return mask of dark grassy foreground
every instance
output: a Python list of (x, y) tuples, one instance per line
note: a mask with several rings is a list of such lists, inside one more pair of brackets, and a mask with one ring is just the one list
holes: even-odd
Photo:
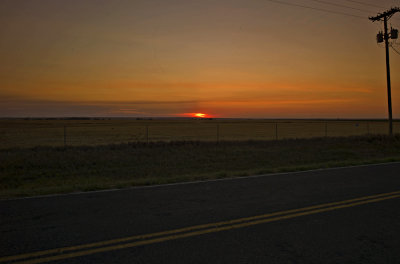
[(299, 139), (295, 140), (228, 142), (186, 142), (154, 143), (146, 144), (142, 143), (122, 144), (118, 145), (69, 147), (38, 147), (26, 149), (13, 148), (0, 151), (0, 198), (103, 189), (110, 188), (120, 188), (139, 185), (146, 185), (209, 179), (301, 170), (381, 162), (400, 161), (400, 135), (393, 137), (382, 136)]

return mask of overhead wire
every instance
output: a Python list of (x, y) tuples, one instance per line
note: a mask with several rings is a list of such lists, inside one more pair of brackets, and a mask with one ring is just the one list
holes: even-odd
[(398, 51), (391, 43), (390, 46), (398, 55), (400, 55), (400, 51)]
[[(352, 2), (350, 3), (355, 3), (357, 4), (366, 6), (371, 7), (383, 9), (388, 8), (383, 6), (367, 3), (361, 1), (351, 0), (344, 0), (342, 1)], [(396, 18), (392, 18), (395, 20), (400, 21), (400, 18), (394, 17)], [(373, 11), (369, 11), (367, 12), (371, 12)]]
[(371, 13), (371, 11), (367, 10), (354, 7), (349, 6), (336, 3), (328, 2), (330, 1), (318, 0), (309, 0), (312, 1), (324, 4), (340, 7), (345, 8), (351, 9), (364, 12), (369, 13)]
[[(274, 3), (291, 6), (303, 8), (322, 12), (335, 14), (337, 15), (341, 15), (365, 20), (369, 17), (362, 16), (333, 10), (322, 8), (306, 5), (287, 2), (279, 0), (265, 0)], [(372, 11), (368, 11), (363, 9), (358, 8), (340, 4), (335, 3), (331, 3), (327, 1), (321, 0), (309, 0), (312, 1), (317, 2), (329, 5), (341, 7), (360, 11), (365, 12), (372, 13)], [(359, 1), (351, 0), (344, 0), (351, 2), (377, 8), (384, 8), (384, 7), (376, 5), (364, 3)], [(393, 20), (400, 21), (400, 18), (394, 17)]]
[(361, 5), (373, 7), (378, 8), (385, 8), (385, 7), (372, 4), (366, 3), (360, 1), (352, 0), (343, 0), (346, 1), (359, 4)]
[(298, 7), (308, 9), (334, 14), (347, 16), (365, 20), (367, 18), (362, 16), (356, 15), (351, 14), (338, 11), (331, 10), (327, 9), (314, 7), (310, 6), (297, 4), (291, 3), (286, 2), (278, 0), (265, 0), (267, 1), (275, 3), (280, 4)]
[[(365, 17), (357, 15), (332, 10), (321, 8), (305, 5), (298, 4), (277, 0), (265, 0), (267, 1), (279, 4), (298, 7), (308, 9), (324, 12), (353, 17), (360, 19), (367, 19), (367, 17)], [(366, 12), (370, 13), (370, 11), (358, 8), (340, 4), (328, 2), (323, 0), (309, 0), (311, 1), (318, 2), (318, 3), (330, 5), (345, 8), (351, 9), (359, 11)], [(367, 6), (379, 8), (384, 8), (384, 7), (371, 4), (364, 3), (359, 1), (351, 0), (344, 0), (346, 1), (355, 3)], [(395, 48), (391, 42), (390, 47), (399, 55), (400, 55), (400, 51)]]
[[(293, 3), (291, 3), (279, 0), (265, 0), (267, 1), (275, 3), (280, 4), (298, 7), (308, 9), (324, 12), (353, 17), (361, 19), (365, 19), (365, 17), (357, 15), (328, 9), (311, 6)], [(309, 0), (311, 1), (318, 2), (324, 4), (340, 7), (345, 8), (351, 9), (363, 12), (369, 13), (369, 14), (373, 12), (374, 11), (371, 11), (359, 8), (330, 2), (322, 0)], [(364, 3), (359, 1), (351, 0), (344, 0), (346, 1), (363, 5), (378, 8), (384, 8), (386, 7), (370, 4)], [(400, 18), (395, 17), (394, 20), (400, 21)]]

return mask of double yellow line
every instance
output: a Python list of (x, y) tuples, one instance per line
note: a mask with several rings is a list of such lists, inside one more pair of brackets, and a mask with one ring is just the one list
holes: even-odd
[(134, 236), (74, 246), (58, 248), (47, 250), (11, 256), (0, 257), (0, 263), (7, 263), (30, 264), (41, 263), (72, 258), (82, 256), (139, 246), (201, 235), (251, 226), (275, 221), (287, 219), (345, 208), (383, 201), (400, 197), (400, 191), (385, 193), (336, 202), (328, 203), (312, 206), (254, 216), (219, 222), (193, 226), (177, 229), (161, 232)]

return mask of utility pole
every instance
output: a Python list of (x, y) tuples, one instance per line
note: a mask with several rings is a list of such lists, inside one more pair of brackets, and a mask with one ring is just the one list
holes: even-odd
[(394, 39), (398, 39), (398, 30), (391, 28), (391, 32), (388, 34), (387, 22), (395, 13), (400, 12), (400, 8), (396, 7), (379, 14), (374, 17), (369, 17), (370, 20), (374, 22), (377, 21), (384, 21), (384, 33), (380, 32), (377, 35), (377, 42), (381, 44), (385, 40), (386, 63), (387, 79), (387, 85), (388, 103), (389, 125), (389, 135), (393, 135), (392, 112), (391, 88), (390, 72), (389, 53), (389, 38)]

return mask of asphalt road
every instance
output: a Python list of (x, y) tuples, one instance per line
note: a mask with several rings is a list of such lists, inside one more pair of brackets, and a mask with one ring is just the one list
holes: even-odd
[(400, 163), (312, 171), (197, 183), (127, 189), (123, 190), (7, 200), (0, 201), (0, 263), (201, 263), (400, 263)]

